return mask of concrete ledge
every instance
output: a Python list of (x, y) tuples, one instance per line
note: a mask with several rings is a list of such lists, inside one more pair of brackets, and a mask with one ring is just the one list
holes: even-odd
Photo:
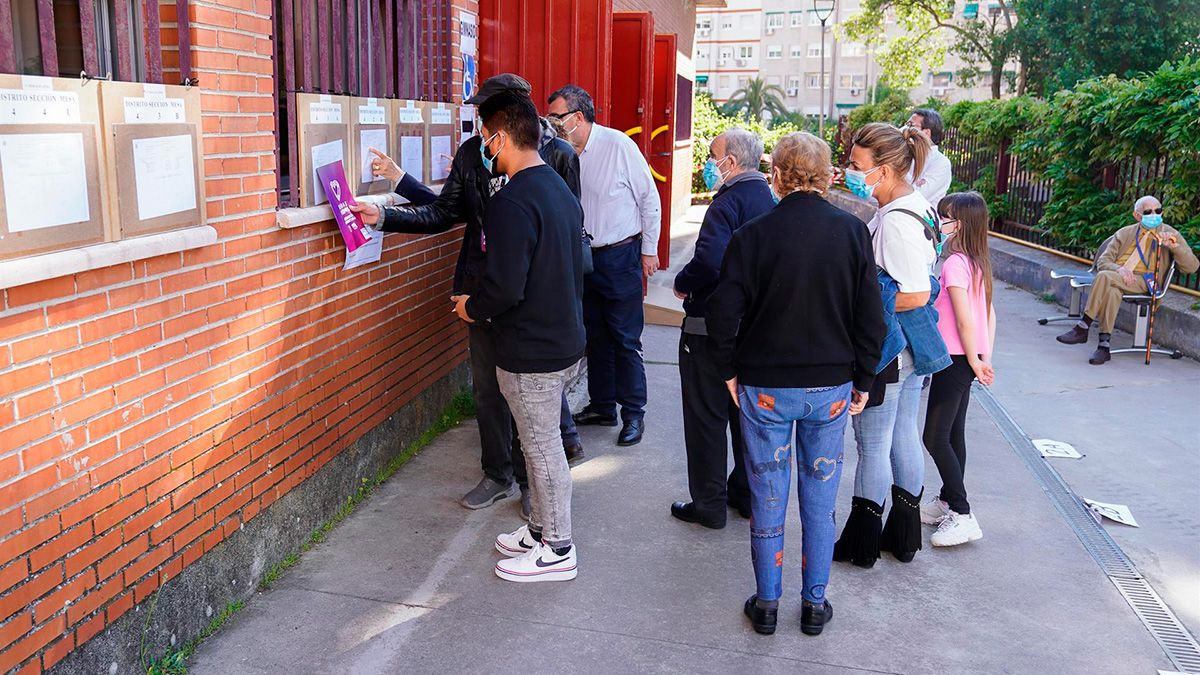
[(179, 575), (163, 583), (155, 597), (135, 607), (53, 667), (50, 673), (144, 673), (146, 669), (138, 660), (141, 645), (158, 657), (167, 646), (182, 647), (209, 625), (210, 621), (230, 603), (253, 596), (265, 572), (292, 552), (298, 551), (314, 530), (329, 519), (361, 485), (362, 478), (372, 477), (425, 430), (433, 425), (454, 396), (468, 387), (468, 366), (464, 363), (433, 385), (254, 518)]

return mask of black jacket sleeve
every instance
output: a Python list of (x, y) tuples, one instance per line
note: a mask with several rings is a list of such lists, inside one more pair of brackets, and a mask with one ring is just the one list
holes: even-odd
[(478, 290), (467, 302), (466, 311), (473, 321), (489, 320), (513, 308), (523, 300), (537, 237), (533, 218), (519, 205), (498, 194), (490, 201), (485, 217), (485, 231), (492, 233), (488, 238), (488, 254), (486, 258), (486, 274)]
[(456, 225), (466, 221), (469, 201), (466, 191), (466, 177), (471, 168), (468, 160), (478, 155), (480, 139), (476, 136), (464, 142), (455, 154), (449, 174), (444, 183), (441, 192), (432, 203), (419, 206), (388, 207), (384, 209), (380, 229), (386, 232), (396, 232), (416, 234), (433, 234), (447, 231)]
[(544, 161), (561, 176), (574, 196), (579, 199), (581, 195), (580, 178), (580, 164), (578, 156), (567, 142), (559, 138), (554, 138), (541, 148), (539, 153)]
[(748, 242), (743, 232), (734, 234), (725, 253), (717, 286), (707, 303), (706, 312), (706, 323), (709, 349), (718, 373), (725, 382), (736, 376), (735, 359), (736, 339), (740, 324), (755, 293), (756, 280), (755, 267), (752, 261), (752, 242)]
[(674, 281), (674, 289), (681, 293), (688, 294), (707, 288), (716, 282), (720, 271), (723, 257), (734, 231), (734, 221), (735, 215), (722, 205), (716, 208), (710, 207), (706, 213), (699, 233), (693, 257), (677, 275)]
[(883, 307), (870, 234), (865, 224), (856, 219), (851, 226), (855, 232), (859, 250), (856, 279), (858, 288), (854, 305), (853, 329), (851, 335), (855, 357), (853, 385), (858, 392), (869, 392), (874, 384), (876, 370), (882, 355), (882, 345), (886, 335), (887, 327), (883, 317)]
[(434, 203), (439, 195), (419, 181), (410, 174), (405, 173), (395, 188), (395, 193), (409, 201), (412, 206), (422, 206)]

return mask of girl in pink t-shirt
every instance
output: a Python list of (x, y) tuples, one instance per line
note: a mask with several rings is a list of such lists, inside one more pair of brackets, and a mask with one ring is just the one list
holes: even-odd
[(995, 377), (991, 360), (995, 336), (995, 313), (992, 304), (992, 278), (988, 247), (988, 212), (985, 200), (976, 192), (947, 194), (938, 204), (942, 232), (951, 235), (944, 245), (949, 251), (940, 275), (941, 290), (934, 304), (939, 314), (938, 327), (953, 361), (949, 367), (932, 376), (923, 441), (939, 471), (943, 484), (940, 494), (921, 506), (921, 515), (923, 523), (939, 525), (931, 540), (933, 546), (953, 546), (980, 539), (982, 532), (967, 500), (964, 477), (966, 459), (965, 424), (972, 380), (991, 385)]

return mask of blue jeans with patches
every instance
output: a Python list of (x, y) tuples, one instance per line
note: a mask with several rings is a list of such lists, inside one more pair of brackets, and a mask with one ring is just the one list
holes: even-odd
[(791, 481), (791, 456), (795, 455), (799, 470), (797, 483), (802, 531), (802, 553), (803, 599), (816, 603), (823, 602), (831, 566), (835, 536), (835, 505), (843, 460), (843, 441), (847, 424), (851, 382), (832, 387), (810, 388), (762, 388), (746, 386), (739, 387), (740, 413), (745, 443), (752, 512), (751, 527), (751, 551), (757, 586), (757, 597), (768, 602), (781, 597), (785, 522)]

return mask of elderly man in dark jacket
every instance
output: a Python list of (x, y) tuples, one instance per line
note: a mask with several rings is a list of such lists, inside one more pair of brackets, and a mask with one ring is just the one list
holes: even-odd
[[(717, 284), (722, 260), (733, 233), (747, 222), (772, 209), (774, 201), (765, 177), (758, 169), (764, 145), (757, 136), (743, 129), (730, 129), (713, 140), (705, 170), (705, 177), (710, 189), (720, 186), (702, 222), (693, 258), (677, 275), (674, 281), (675, 294), (683, 299), (686, 314), (679, 349), (679, 358), (685, 435), (691, 502), (675, 502), (670, 510), (676, 518), (716, 529), (726, 525), (726, 502), (746, 518), (750, 516), (750, 498), (744, 461), (744, 445), (737, 411), (709, 353), (705, 320), (705, 304)], [(728, 450), (726, 431), (727, 426), (732, 440), (735, 468), (726, 480)]]
[[(480, 150), (482, 139), (474, 135), (459, 146), (440, 194), (436, 195), (412, 176), (403, 173), (390, 160), (378, 157), (380, 175), (401, 174), (396, 192), (418, 205), (378, 209), (365, 204), (360, 212), (366, 222), (386, 232), (418, 234), (440, 234), (463, 222), (466, 226), (454, 278), (454, 295), (474, 295), (486, 271), (486, 233), (483, 228), (484, 215), (491, 197), (508, 182), (504, 175), (495, 175), (484, 166)], [(483, 509), (522, 490), (522, 514), (529, 516), (529, 500), (525, 464), (508, 407), (500, 391), (496, 374), (496, 357), (491, 328), (485, 324), (471, 324), (469, 330), (473, 390), (481, 442), (483, 479), (460, 500), (464, 508)], [(538, 150), (543, 160), (561, 176), (574, 196), (579, 197), (579, 159), (569, 144), (558, 138), (549, 123), (542, 119), (543, 132)], [(528, 96), (531, 90), (529, 83), (515, 74), (500, 74), (485, 81), (467, 104), (478, 105), (498, 93), (513, 92)], [(560, 427), (567, 456), (572, 463), (582, 460), (583, 450), (564, 395)]]

